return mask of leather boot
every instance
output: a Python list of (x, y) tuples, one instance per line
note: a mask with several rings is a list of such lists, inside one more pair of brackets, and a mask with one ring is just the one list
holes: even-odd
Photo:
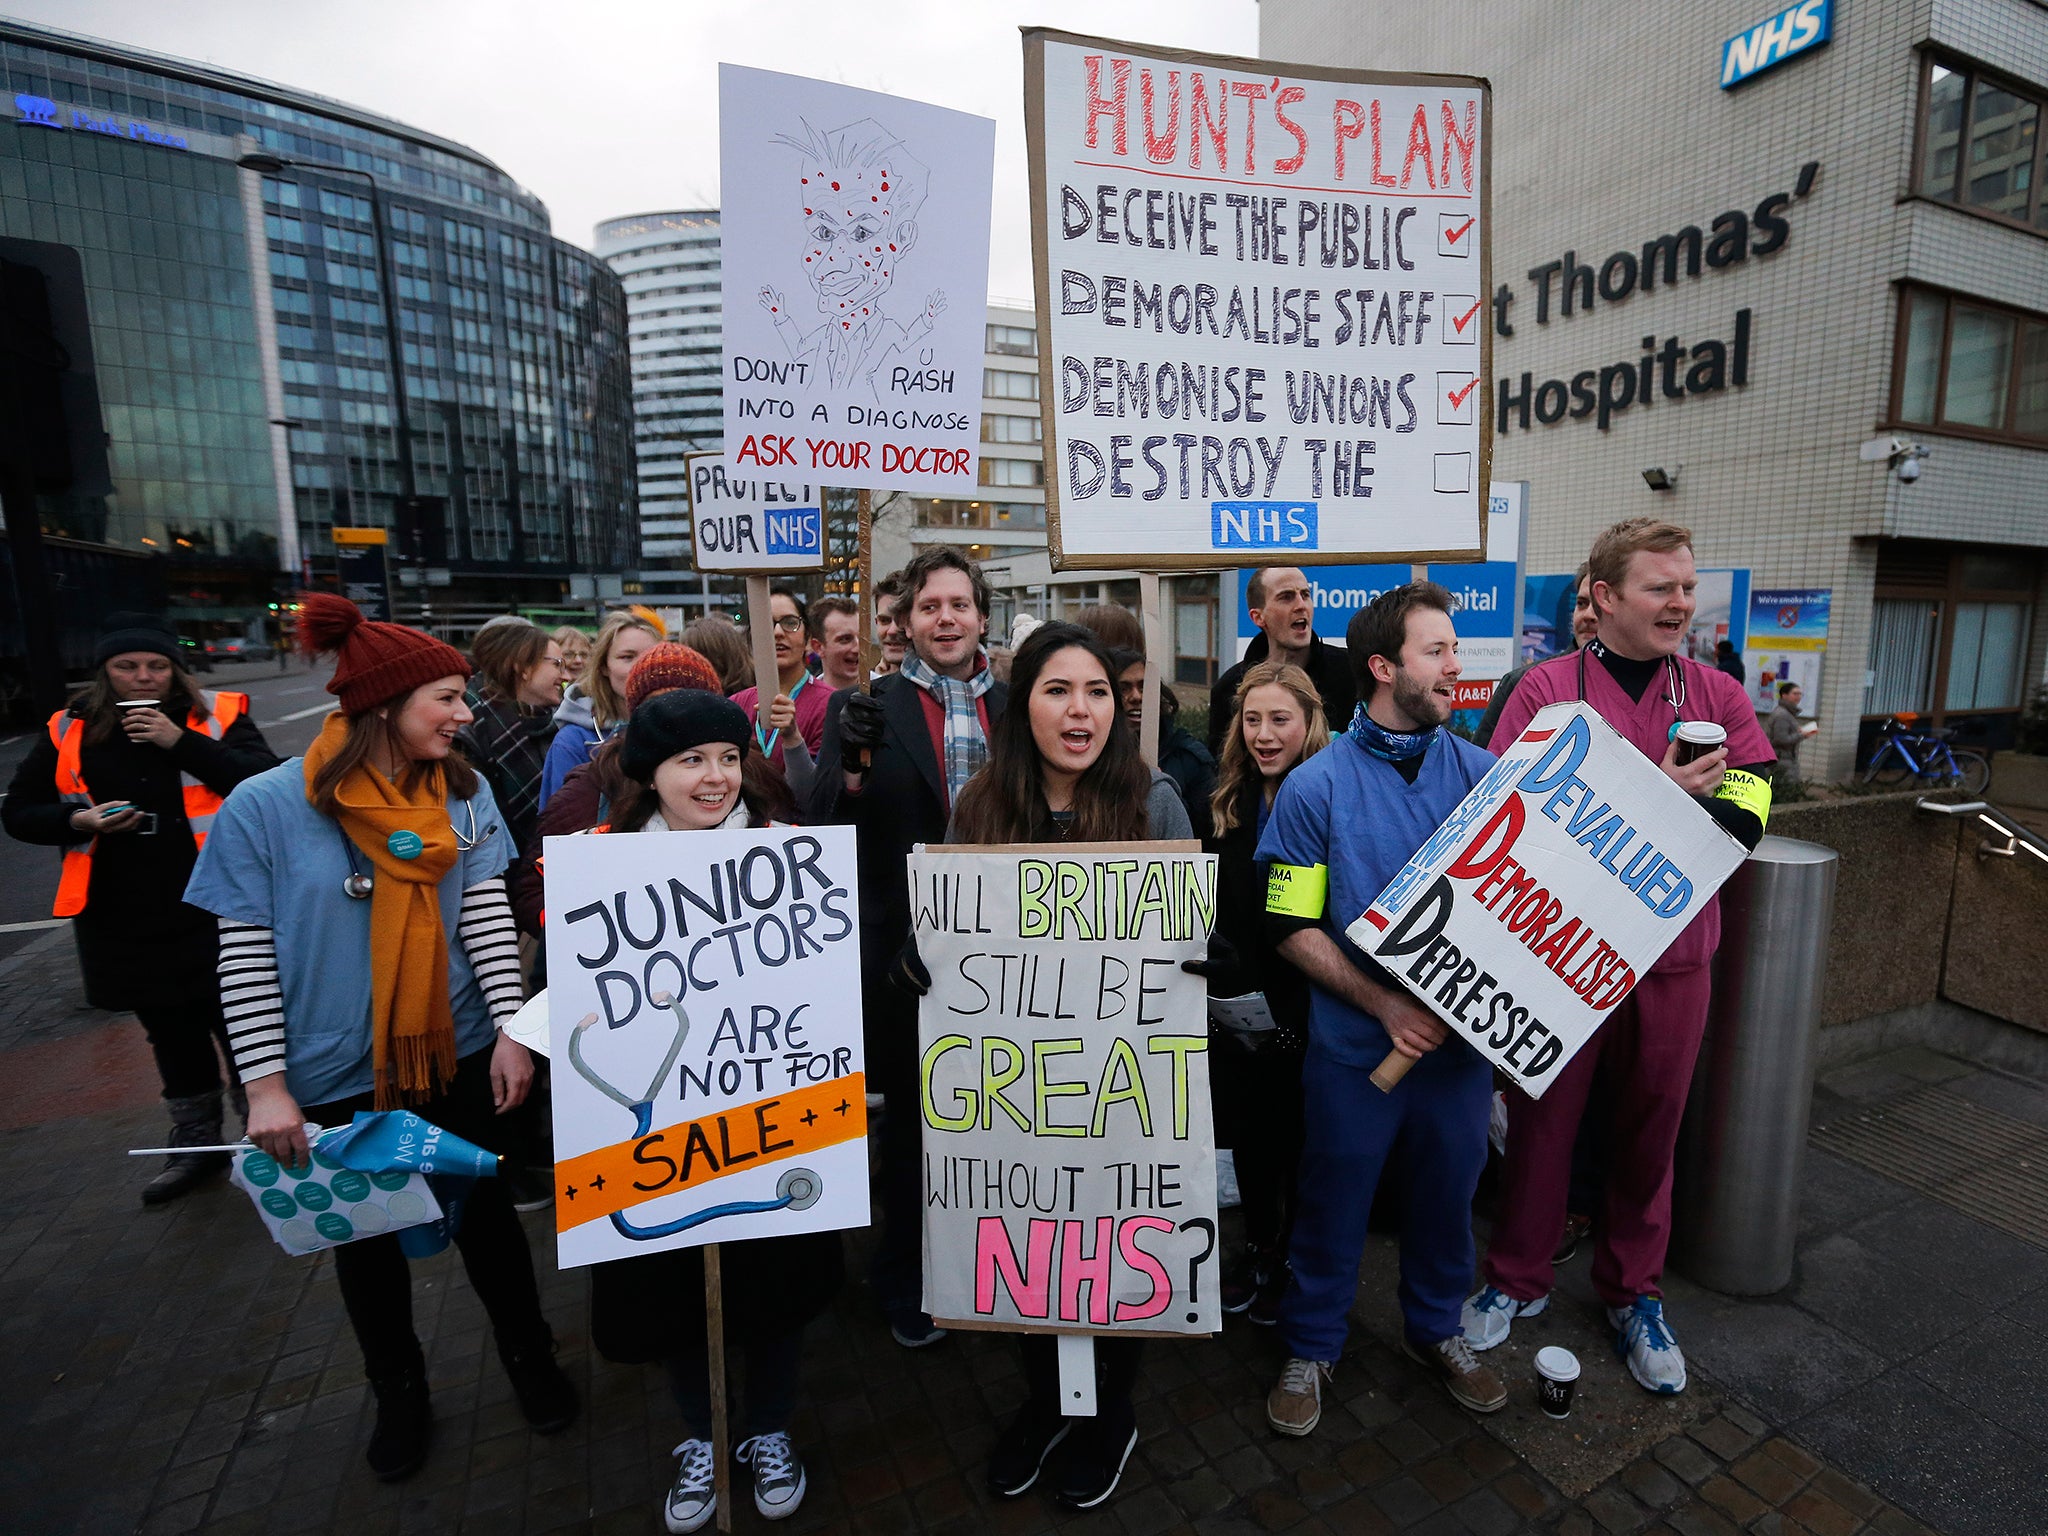
[(432, 1438), (433, 1417), (426, 1375), (423, 1366), (369, 1379), (378, 1406), (375, 1426), (365, 1457), (376, 1478), (390, 1483), (410, 1477), (424, 1464)]
[(567, 1427), (575, 1417), (578, 1399), (572, 1384), (554, 1359), (555, 1344), (550, 1333), (545, 1332), (516, 1347), (499, 1338), (497, 1349), (525, 1418), (536, 1432), (549, 1435)]
[[(218, 1089), (202, 1094), (165, 1100), (173, 1124), (167, 1143), (176, 1147), (217, 1145), (223, 1141), (222, 1094)], [(163, 1170), (145, 1186), (140, 1197), (146, 1206), (160, 1205), (176, 1199), (227, 1168), (232, 1160), (228, 1153), (176, 1153), (167, 1158)]]

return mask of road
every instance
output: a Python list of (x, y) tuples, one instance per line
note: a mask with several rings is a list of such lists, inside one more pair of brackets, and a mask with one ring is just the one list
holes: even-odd
[[(220, 666), (197, 679), (202, 687), (235, 689), (250, 694), (253, 717), (274, 750), (286, 758), (300, 754), (313, 741), (334, 701), (324, 688), (332, 663), (323, 660), (313, 672), (295, 659), (289, 672), (280, 677), (275, 663), (249, 663)], [(55, 851), (0, 836), (0, 961), (47, 931), (60, 863)], [(36, 739), (36, 731), (16, 731), (0, 735), (0, 785), (7, 784)]]

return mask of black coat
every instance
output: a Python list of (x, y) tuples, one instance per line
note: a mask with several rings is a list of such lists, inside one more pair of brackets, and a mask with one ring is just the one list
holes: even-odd
[(1211, 798), (1216, 787), (1217, 763), (1210, 751), (1178, 724), (1169, 722), (1162, 731), (1157, 768), (1172, 780), (1179, 791), (1196, 838), (1206, 841), (1210, 838), (1212, 823)]
[[(702, 1247), (648, 1253), (599, 1263), (591, 1269), (591, 1339), (600, 1354), (616, 1364), (643, 1364), (704, 1347), (706, 1324)], [(841, 1287), (844, 1270), (840, 1232), (824, 1231), (721, 1243), (721, 1288), (729, 1337), (739, 1341), (785, 1334), (805, 1325), (825, 1309)]]
[[(219, 795), (280, 762), (246, 713), (231, 723), (220, 741), (186, 728), (170, 750), (132, 741), (117, 727), (110, 739), (82, 746), (81, 772), (95, 804), (124, 799), (157, 816), (156, 833), (122, 832), (101, 837), (93, 853), (86, 908), (73, 920), (88, 1002), (97, 1007), (124, 1011), (216, 997), (217, 919), (181, 899), (198, 853), (183, 807), (181, 774), (190, 774)], [(61, 800), (56, 786), (57, 752), (45, 724), (12, 780), (0, 817), (8, 833), (21, 841), (59, 848), (79, 847), (90, 841), (69, 825), (74, 806)]]
[[(1320, 636), (1312, 635), (1305, 669), (1321, 695), (1326, 718), (1333, 738), (1348, 728), (1356, 705), (1356, 685), (1347, 651), (1326, 644)], [(1220, 762), (1225, 734), (1234, 715), (1236, 692), (1246, 671), (1269, 658), (1269, 639), (1262, 631), (1253, 637), (1242, 660), (1225, 672), (1212, 689), (1208, 739), (1210, 753)]]
[(1264, 782), (1253, 775), (1239, 790), (1237, 824), (1228, 832), (1205, 841), (1205, 847), (1218, 856), (1216, 933), (1230, 944), (1237, 963), (1229, 973), (1210, 978), (1208, 989), (1212, 996), (1229, 997), (1264, 991), (1282, 1037), (1276, 1044), (1298, 1053), (1307, 1044), (1308, 986), (1303, 974), (1274, 951), (1265, 913), (1267, 866), (1257, 859), (1259, 802)]

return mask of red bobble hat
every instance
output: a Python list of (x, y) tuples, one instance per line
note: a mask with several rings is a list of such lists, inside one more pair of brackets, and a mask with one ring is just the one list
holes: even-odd
[(296, 627), (298, 647), (308, 655), (333, 654), (336, 658), (335, 672), (326, 689), (339, 698), (343, 713), (355, 717), (445, 676), (471, 674), (471, 664), (458, 650), (441, 640), (407, 626), (367, 619), (358, 606), (333, 593), (302, 593)]
[(695, 689), (722, 694), (719, 678), (709, 660), (691, 646), (664, 641), (650, 648), (630, 668), (625, 691), (629, 712), (656, 694), (677, 689)]

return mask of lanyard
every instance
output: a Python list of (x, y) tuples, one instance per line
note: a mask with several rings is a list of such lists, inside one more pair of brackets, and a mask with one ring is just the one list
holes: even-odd
[[(779, 741), (780, 730), (771, 731), (764, 736), (758, 721), (754, 727), (757, 742), (761, 747), (764, 756), (773, 754)], [(803, 691), (814, 680), (813, 675), (806, 670), (803, 678), (790, 693), (792, 704)]]

